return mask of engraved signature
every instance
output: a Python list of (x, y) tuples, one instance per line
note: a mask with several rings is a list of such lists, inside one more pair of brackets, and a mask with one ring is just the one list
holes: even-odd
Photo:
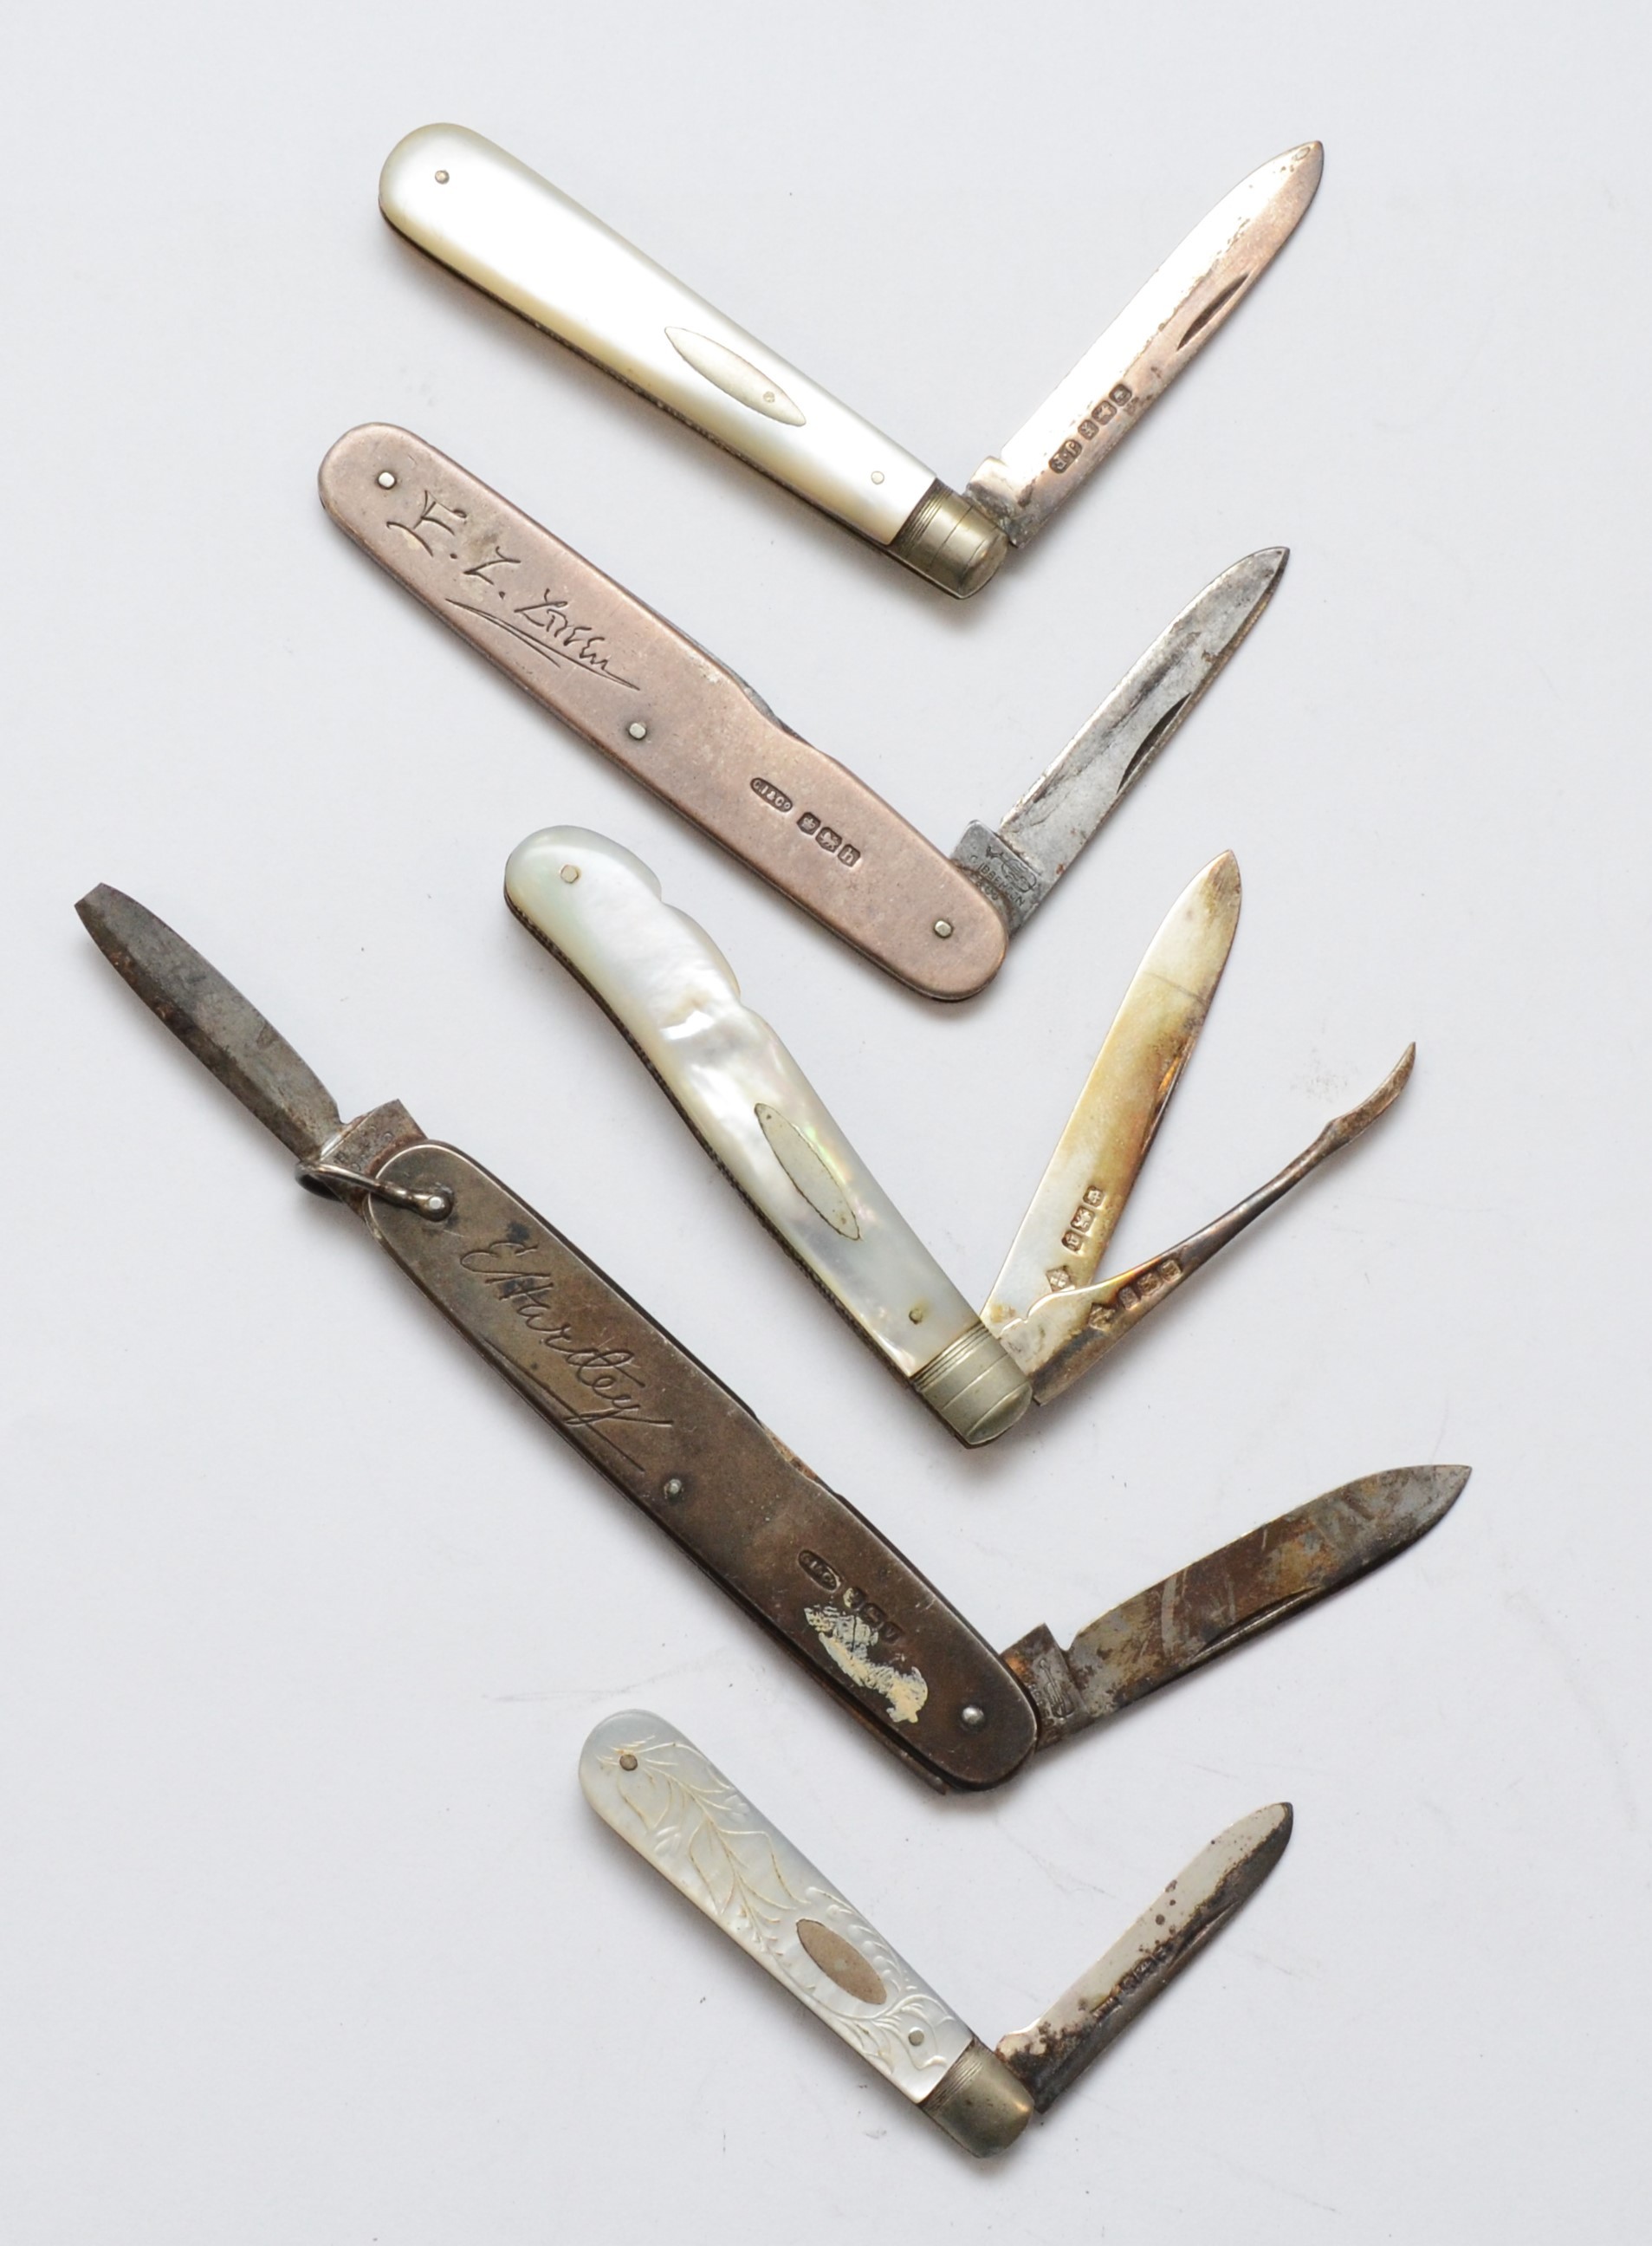
[(561, 1359), (591, 1400), (586, 1408), (564, 1411), (563, 1426), (602, 1429), (613, 1421), (669, 1428), (670, 1420), (649, 1416), (636, 1392), (648, 1386), (631, 1351), (595, 1344), (579, 1336), (554, 1303), (556, 1275), (531, 1263), (539, 1246), (521, 1226), (513, 1226), (507, 1235), (460, 1257), (460, 1268), (481, 1280), (499, 1301), (507, 1305), (542, 1349)]
[[(570, 613), (568, 600), (547, 586), (539, 599), (512, 606), (503, 615), (472, 598), (446, 595), (447, 603), (494, 626), (557, 667), (565, 664), (629, 691), (641, 691), (639, 684), (614, 670), (606, 650), (607, 636)], [(418, 515), (411, 522), (387, 516), (384, 527), (404, 534), (432, 559), (461, 564), (460, 575), (472, 595), (491, 590), (502, 605), (508, 602), (507, 588), (493, 573), (521, 568), (521, 558), (508, 555), (495, 538), (481, 559), (466, 563), (465, 541), (472, 535), (467, 510), (446, 504), (425, 489)]]

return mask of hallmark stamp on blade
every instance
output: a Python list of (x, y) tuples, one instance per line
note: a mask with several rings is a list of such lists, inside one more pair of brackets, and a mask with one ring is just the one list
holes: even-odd
[(1091, 407), (1088, 413), (1077, 423), (1075, 431), (1049, 458), (1048, 466), (1057, 474), (1064, 473), (1081, 455), (1085, 445), (1098, 434), (1099, 431), (1115, 419), (1120, 409), (1132, 402), (1133, 393), (1126, 385), (1118, 384)]

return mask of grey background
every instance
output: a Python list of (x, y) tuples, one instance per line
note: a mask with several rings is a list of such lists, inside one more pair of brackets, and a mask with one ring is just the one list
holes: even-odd
[[(1643, 2235), (1647, 1854), (1643, 985), (1646, 41), (1636, 11), (1417, 3), (615, 8), (173, 4), (15, 17), (9, 38), (4, 478), (7, 1468), (0, 1516), (0, 2229), (18, 2246), (527, 2246), (527, 2241), (1625, 2241)], [(146, 1016), (80, 936), (72, 898), (100, 878), (128, 887), (214, 956), (300, 1045), (350, 1113), (395, 1093), (532, 1197), (718, 1371), (1002, 1644), (1046, 1619), (1063, 1637), (1118, 1597), (1356, 1473), (1460, 1456), (1477, 1467), (1458, 1511), (1428, 1544), (1349, 1595), (982, 1800), (936, 1801), (889, 1763), (489, 1375)], [(1199, 1282), (1087, 1392), (968, 1458), (905, 1399), (740, 1210), (624, 1047), (499, 899), (506, 853), (554, 820), (613, 833), (710, 929), (921, 1233), (978, 1299), (1127, 977), (1185, 881), (1217, 848), (1237, 851), (1247, 887), (1220, 998), (1118, 1242), (1121, 1260), (1169, 1241), (1254, 1184), (1419, 1042), (1403, 1106), (1363, 1147)], [(1167, 618), (1220, 567), (1262, 542), (1295, 557), (1271, 614), (1173, 751), (1016, 948), (996, 985), (962, 1014), (905, 997), (549, 723), (386, 581), (325, 521), (316, 464), (346, 426), (404, 420), (524, 505), (745, 674), (789, 720), (948, 846), (968, 818), (995, 820)], [(562, 186), (930, 461), (962, 480), (1220, 194), (1269, 154), (1311, 133), (1328, 146), (1325, 184), (1276, 270), (1171, 398), (1036, 548), (958, 609), (416, 257), (377, 219), (376, 172), (409, 127), (466, 122)], [(989, 2038), (1033, 2015), (1228, 1820), (1281, 1794), (1298, 1836), (1245, 1916), (1014, 2157), (975, 2171), (629, 1858), (588, 1814), (573, 1772), (599, 1716), (652, 1704), (689, 1729)]]

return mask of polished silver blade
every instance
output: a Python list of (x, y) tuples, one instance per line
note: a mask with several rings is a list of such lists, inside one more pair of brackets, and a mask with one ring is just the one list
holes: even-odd
[(107, 960), (169, 1029), (301, 1160), (309, 1160), (341, 1127), (341, 1117), (330, 1094), (293, 1049), (236, 989), (167, 925), (132, 898), (108, 886), (99, 886), (79, 901), (75, 909)]
[(1288, 561), (1288, 549), (1275, 546), (1248, 555), (1219, 575), (1171, 623), (994, 831), (973, 822), (953, 853), (954, 861), (990, 888), (1003, 907), (1012, 932), (1023, 925), (1180, 727), (1251, 630), (1270, 599)]
[(1019, 2079), (1044, 2113), (1149, 2004), (1268, 1877), (1284, 1852), (1291, 1834), (1294, 1814), (1289, 1803), (1276, 1803), (1253, 1812), (1207, 1844), (1125, 1934), (1029, 2028), (1006, 2035), (996, 2046), (996, 2055)]
[(1013, 544), (1023, 544), (1096, 469), (1243, 300), (1297, 225), (1313, 198), (1322, 171), (1322, 148), (1313, 141), (1287, 152), (1248, 176), (1189, 235), (997, 457), (984, 460), (966, 488), (966, 496), (997, 522)]
[(1471, 1475), (1466, 1465), (1424, 1465), (1383, 1471), (1345, 1484), (1271, 1521), (1137, 1595), (1085, 1627), (1064, 1651), (1041, 1624), (1001, 1657), (1035, 1704), (1041, 1747), (1100, 1722), (1384, 1563), (1432, 1528), (1454, 1503)]
[(1333, 1155), (1363, 1133), (1395, 1101), (1412, 1074), (1416, 1048), (1411, 1045), (1377, 1090), (1360, 1105), (1329, 1122), (1311, 1145), (1256, 1191), (1166, 1252), (1089, 1285), (1073, 1285), (1034, 1304), (1017, 1330), (1012, 1352), (1034, 1385), (1035, 1401), (1046, 1404), (1082, 1377), (1215, 1255)]
[(1166, 917), (1129, 988), (981, 1314), (982, 1322), (1030, 1377), (1084, 1325), (1089, 1290), (1176, 1082), (1199, 1034), (1233, 943), (1240, 910), (1241, 886), (1236, 860), (1226, 852), (1197, 875)]

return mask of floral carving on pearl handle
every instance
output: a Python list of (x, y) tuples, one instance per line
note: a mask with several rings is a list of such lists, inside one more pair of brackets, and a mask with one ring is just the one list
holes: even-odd
[(579, 1777), (588, 1800), (611, 1828), (914, 2104), (922, 2102), (972, 2041), (971, 2032), (840, 1893), (701, 1752), (657, 1715), (635, 1710), (608, 1719), (589, 1736), (581, 1755)]

